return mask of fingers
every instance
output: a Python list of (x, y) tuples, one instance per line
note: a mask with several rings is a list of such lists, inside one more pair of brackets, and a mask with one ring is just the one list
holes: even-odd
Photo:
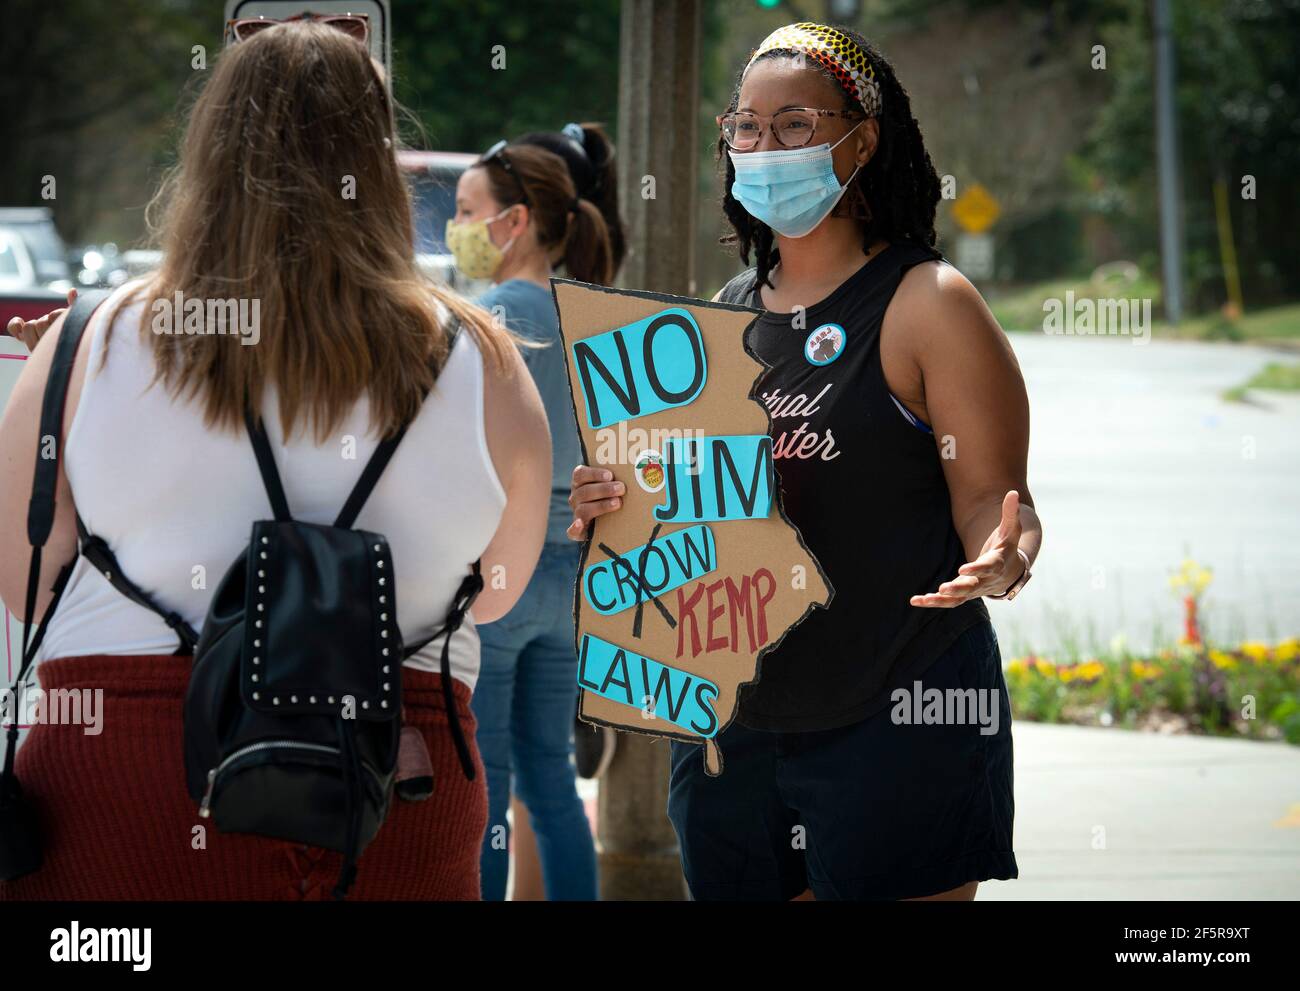
[(936, 593), (910, 596), (909, 601), (911, 605), (924, 608), (953, 608), (974, 597), (968, 594), (960, 594), (944, 595)]
[(615, 480), (610, 470), (580, 465), (573, 470), (571, 492), (568, 501), (575, 514), (574, 520), (566, 530), (566, 534), (570, 539), (581, 540), (586, 532), (587, 525), (591, 520), (621, 507), (626, 490), (624, 483)]
[[(67, 312), (67, 307), (56, 309), (34, 320), (25, 321), (18, 317), (12, 317), (5, 329), (9, 335), (18, 339), (30, 350), (34, 350), (41, 337), (45, 334), (53, 323)], [(69, 303), (76, 299), (76, 290), (72, 288), (69, 292)]]
[(1006, 555), (1005, 549), (998, 546), (980, 556), (976, 561), (961, 565), (958, 569), (958, 576), (939, 585), (935, 592), (911, 596), (909, 600), (912, 605), (925, 608), (952, 608), (964, 602), (991, 592), (996, 586), (1005, 569)]
[(1001, 518), (998, 531), (999, 540), (1004, 543), (1011, 542), (1018, 542), (1021, 531), (1021, 527), (1019, 514), (1020, 506), (1018, 491), (1010, 490), (1005, 495), (1002, 503)]
[(575, 489), (588, 483), (613, 481), (613, 473), (607, 469), (581, 465), (577, 465), (573, 470), (571, 481), (571, 488)]
[(67, 300), (68, 307), (71, 307), (77, 298), (78, 293), (77, 288), (73, 287), (68, 289)]
[(980, 579), (990, 579), (1002, 574), (1006, 566), (1007, 556), (1005, 548), (1001, 546), (997, 546), (986, 552), (974, 561), (962, 565), (957, 569), (960, 576), (970, 576)]
[(941, 595), (968, 595), (976, 592), (982, 584), (981, 579), (971, 576), (962, 576), (941, 584), (936, 591)]

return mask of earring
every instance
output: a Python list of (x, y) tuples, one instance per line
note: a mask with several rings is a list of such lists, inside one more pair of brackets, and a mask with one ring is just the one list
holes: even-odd
[(836, 215), (866, 222), (872, 221), (871, 209), (861, 185), (857, 180), (852, 185), (837, 208)]

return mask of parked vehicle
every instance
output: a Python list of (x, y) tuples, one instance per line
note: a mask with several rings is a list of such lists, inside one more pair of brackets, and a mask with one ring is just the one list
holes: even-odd
[(453, 258), (444, 241), (446, 222), (455, 215), (455, 191), (460, 175), (478, 159), (476, 155), (465, 153), (400, 150), (397, 157), (400, 168), (409, 181), (412, 198), (417, 260), (425, 274), (439, 283), (450, 286), (465, 295), (473, 296), (485, 291), (491, 284), (481, 280), (469, 280), (456, 270)]
[(20, 239), (30, 259), (34, 272), (33, 284), (65, 291), (72, 286), (70, 269), (66, 257), (66, 248), (54, 224), (52, 211), (45, 207), (24, 207), (20, 208), (0, 208), (0, 230)]
[(36, 287), (36, 275), (34, 263), (25, 244), (16, 232), (0, 228), (0, 290), (21, 290)]

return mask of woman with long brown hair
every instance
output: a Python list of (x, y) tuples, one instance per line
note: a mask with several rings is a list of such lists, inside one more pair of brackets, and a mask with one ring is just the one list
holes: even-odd
[[(526, 583), (543, 541), (550, 481), (549, 439), (539, 397), (509, 335), (472, 306), (426, 283), (414, 264), (409, 196), (396, 162), (393, 106), (365, 46), (334, 26), (309, 22), (269, 26), (223, 52), (190, 115), (177, 170), (162, 202), (163, 267), (149, 279), (121, 287), (91, 319), (73, 369), (65, 417), (55, 530), (45, 551), (38, 616), (55, 573), (76, 555), (78, 521), (111, 547), (129, 578), (193, 628), (202, 625), (217, 579), (247, 544), (250, 522), (268, 517), (267, 496), (243, 423), (260, 414), (295, 520), (329, 524), (382, 439), (404, 435), (356, 522), (389, 538), (404, 644), (438, 628), (472, 563), (513, 580), (488, 584), (472, 609), (479, 622), (506, 614)], [(86, 736), (78, 726), (38, 724), (17, 755), (18, 773), (47, 830), (46, 864), (36, 874), (0, 884), (0, 898), (300, 899), (321, 897), (340, 868), (339, 852), (208, 828), (186, 793), (180, 715), (191, 662), (173, 654), (177, 639), (162, 618), (126, 598), (81, 557), (51, 621), (37, 667), (43, 689), (103, 689), (103, 733)], [(477, 898), (486, 795), (469, 702), (478, 669), (478, 642), (471, 622), (428, 644), (401, 666), (405, 728), (427, 754), (436, 789), (426, 802), (397, 801), (359, 862), (354, 898)], [(42, 393), (62, 328), (60, 319), (38, 344), (11, 396), (0, 425), (0, 596), (25, 620), (26, 508), (31, 492)], [(474, 774), (464, 775), (448, 733), (447, 696), (467, 733)], [(213, 324), (213, 305), (236, 318), (237, 331)], [(444, 645), (450, 654), (451, 693), (438, 674)]]

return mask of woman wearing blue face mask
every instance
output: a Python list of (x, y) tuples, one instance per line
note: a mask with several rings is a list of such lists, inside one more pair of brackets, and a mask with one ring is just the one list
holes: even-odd
[[(889, 64), (855, 32), (803, 22), (773, 32), (746, 64), (729, 110), (718, 118), (725, 182), (724, 205), (742, 261), (756, 263), (714, 297), (762, 308), (748, 341), (769, 366), (757, 390), (767, 407), (785, 508), (835, 588), (828, 608), (814, 611), (762, 659), (760, 681), (741, 690), (736, 719), (717, 738), (726, 766), (716, 779), (705, 774), (700, 745), (673, 742), (669, 813), (679, 837), (687, 880), (696, 899), (970, 899), (981, 880), (1015, 878), (1010, 711), (997, 645), (982, 598), (1013, 599), (1027, 580), (1042, 535), (1027, 486), (1028, 403), (1014, 354), (978, 293), (934, 248), (939, 184), (906, 95)], [(591, 518), (618, 508), (623, 490), (607, 471), (583, 467), (574, 474), (570, 536), (580, 540)]]
[[(549, 506), (537, 507), (549, 517), (546, 542), (536, 571), (516, 606), (502, 620), (480, 626), (481, 668), (472, 704), (477, 723), (476, 739), (487, 771), (489, 819), (480, 857), (484, 900), (504, 899), (509, 865), (507, 812), (513, 790), (527, 808), (537, 838), (546, 896), (556, 900), (595, 900), (597, 892), (594, 845), (573, 769), (573, 702), (577, 668), (572, 621), (572, 582), (578, 566), (578, 548), (566, 540), (568, 480), (580, 456), (557, 315), (549, 284), (553, 261), (562, 262), (571, 277), (600, 284), (610, 281), (613, 263), (608, 228), (597, 206), (579, 195), (564, 159), (541, 146), (502, 142), (495, 146), (461, 176), (456, 191), (457, 213), (448, 224), (446, 240), (460, 270), (469, 278), (493, 280), (495, 286), (476, 301), (520, 337), (538, 346), (523, 348), (524, 359), (541, 396), (552, 434), (553, 490)], [(496, 576), (508, 584), (511, 574)]]

